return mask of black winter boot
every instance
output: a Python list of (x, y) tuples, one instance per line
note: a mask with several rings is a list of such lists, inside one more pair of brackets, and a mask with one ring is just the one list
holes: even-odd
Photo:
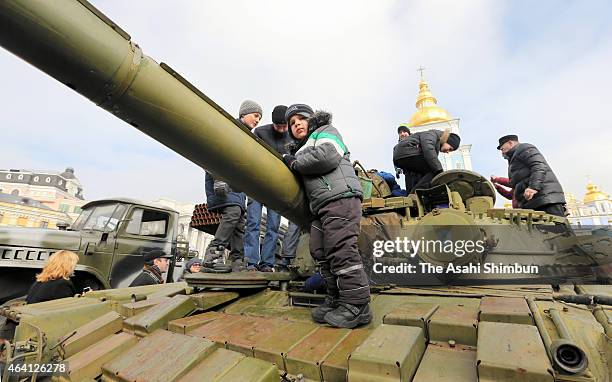
[(217, 248), (209, 247), (206, 251), (204, 259), (203, 264), (202, 272), (215, 273), (227, 273), (232, 271), (231, 263), (228, 261), (226, 265), (225, 250), (223, 246), (218, 246)]
[(315, 308), (311, 309), (311, 314), (314, 321), (318, 323), (324, 323), (326, 322), (324, 318), (326, 314), (334, 310), (339, 307), (337, 299), (333, 296), (327, 295), (325, 299), (324, 303)]
[(373, 316), (369, 306), (369, 304), (359, 305), (354, 305), (342, 302), (339, 302), (337, 308), (327, 313), (324, 317), (325, 322), (332, 326), (342, 328), (354, 328), (358, 326), (367, 324), (371, 321)]

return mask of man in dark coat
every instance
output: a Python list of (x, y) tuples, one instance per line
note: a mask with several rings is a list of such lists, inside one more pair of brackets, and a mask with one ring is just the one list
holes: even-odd
[(300, 175), (303, 182), (311, 211), (315, 217), (310, 230), (310, 253), (317, 263), (327, 286), (327, 297), (323, 304), (312, 310), (313, 321), (330, 324), (335, 327), (351, 328), (369, 323), (373, 317), (369, 306), (370, 296), (369, 280), (363, 268), (363, 263), (357, 245), (361, 216), (361, 201), (363, 194), (359, 180), (350, 161), (350, 154), (339, 132), (331, 123), (331, 114), (323, 112), (314, 113), (308, 105), (296, 104), (288, 107), (286, 116), (292, 136), (300, 143), (295, 155), (287, 154), (282, 158), (290, 169)]
[[(399, 142), (409, 137), (411, 133), (408, 127), (404, 125), (400, 125), (397, 129), (398, 137), (398, 142)], [(395, 167), (395, 170), (396, 178), (399, 179), (401, 174), (403, 173), (402, 169), (398, 167)]]
[[(226, 249), (230, 249), (229, 262), (237, 262), (242, 260), (244, 250), (245, 208), (246, 194), (232, 189), (230, 185), (220, 179), (215, 179), (211, 173), (205, 172), (205, 189), (207, 200), (207, 207), (209, 211), (218, 211), (222, 216), (214, 238), (206, 249), (203, 266), (205, 271), (222, 272), (228, 272), (237, 267), (225, 262), (223, 258)], [(245, 100), (241, 105), (239, 111), (239, 122), (251, 129), (255, 128), (261, 118), (262, 110), (261, 106), (253, 101)]]
[[(247, 219), (244, 240), (244, 251), (247, 262), (247, 270), (269, 272), (274, 271), (277, 242), (281, 220), (281, 215), (267, 207), (266, 224), (266, 231), (260, 254), (260, 226), (262, 218), (262, 212), (263, 204), (249, 197), (247, 207)], [(287, 123), (285, 120), (285, 114), (287, 107), (283, 105), (278, 105), (273, 109), (272, 116), (272, 123), (260, 126), (253, 130), (254, 135), (261, 139), (275, 151), (281, 155), (288, 153), (288, 147), (293, 141), (287, 131)]]
[(396, 167), (401, 168), (406, 178), (406, 189), (409, 194), (414, 192), (418, 188), (428, 188), (433, 177), (442, 172), (443, 168), (441, 163), (438, 158), (439, 152), (449, 153), (458, 149), (460, 145), (460, 137), (449, 130), (442, 131), (433, 129), (421, 132), (414, 133), (402, 140), (394, 147), (393, 154), (393, 160)]
[(565, 199), (562, 187), (551, 168), (543, 156), (534, 145), (527, 143), (520, 143), (517, 135), (507, 135), (499, 139), (497, 149), (501, 151), (504, 158), (508, 160), (508, 176), (519, 208), (532, 209), (563, 217), (565, 216)]
[(173, 255), (168, 254), (163, 251), (155, 248), (154, 250), (147, 252), (143, 255), (145, 263), (142, 271), (132, 282), (129, 286), (131, 287), (138, 286), (162, 284), (164, 282), (162, 274), (168, 270), (169, 262)]

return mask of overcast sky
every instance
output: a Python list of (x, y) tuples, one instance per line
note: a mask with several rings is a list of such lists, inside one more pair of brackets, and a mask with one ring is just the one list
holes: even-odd
[[(499, 137), (512, 132), (541, 149), (566, 190), (582, 198), (587, 176), (607, 191), (612, 193), (612, 127), (607, 115), (612, 110), (612, 25), (609, 21), (612, 5), (609, 1), (477, 1), (253, 1), (209, 1), (97, 0), (92, 3), (130, 34), (148, 56), (171, 66), (234, 116), (243, 98), (259, 101), (264, 109), (263, 123), (269, 123), (273, 106), (301, 102), (333, 112), (335, 121), (354, 158), (370, 168), (392, 170), (391, 150), (397, 139), (396, 126), (411, 117), (418, 88), (418, 66), (426, 66), (425, 76), (440, 105), (460, 120), (462, 143), (471, 143), (474, 170), (486, 176), (506, 173), (506, 163), (495, 148)], [(152, 200), (161, 197), (196, 203), (204, 201), (203, 170), (6, 51), (0, 49), (1, 89), (0, 94), (2, 143), (0, 151), (0, 168), (21, 168), (60, 171), (73, 166), (88, 200), (112, 196), (126, 196)]]

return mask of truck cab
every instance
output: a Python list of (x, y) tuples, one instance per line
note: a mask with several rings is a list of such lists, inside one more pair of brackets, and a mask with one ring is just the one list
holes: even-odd
[(176, 257), (178, 252), (177, 248), (178, 226), (178, 212), (161, 205), (125, 198), (111, 198), (89, 202), (83, 206), (81, 213), (73, 225), (64, 230), (56, 230), (33, 228), (4, 228), (0, 230), (0, 303), (26, 294), (36, 275), (42, 268), (51, 254), (62, 249), (73, 251), (79, 255), (79, 261), (72, 279), (78, 292), (85, 288), (100, 289), (123, 287), (128, 286), (142, 269), (144, 262), (142, 254), (154, 249), (160, 249)]

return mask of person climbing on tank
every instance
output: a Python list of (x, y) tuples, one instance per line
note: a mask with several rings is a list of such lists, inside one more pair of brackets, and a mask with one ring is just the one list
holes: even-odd
[(286, 114), (291, 136), (298, 141), (296, 154), (285, 154), (282, 159), (290, 169), (302, 177), (310, 209), (315, 218), (310, 227), (310, 253), (317, 263), (327, 286), (327, 295), (324, 303), (311, 311), (314, 322), (329, 324), (334, 327), (351, 328), (369, 323), (372, 319), (372, 313), (369, 306), (370, 296), (369, 280), (364, 270), (361, 256), (358, 250), (358, 236), (360, 227), (362, 191), (359, 180), (350, 162), (350, 154), (339, 132), (331, 123), (331, 114), (319, 110), (316, 114), (310, 106), (303, 104), (293, 104), (287, 110)]
[(443, 166), (438, 158), (439, 152), (449, 153), (458, 149), (460, 145), (460, 138), (456, 133), (451, 133), (449, 129), (443, 131), (434, 129), (412, 134), (405, 139), (401, 140), (393, 149), (393, 161), (395, 166), (401, 168), (406, 178), (406, 189), (410, 195), (418, 188), (429, 188), (431, 180), (438, 174), (443, 171)]
[(405, 125), (401, 125), (397, 128), (398, 138), (398, 142), (408, 138), (411, 134), (411, 132), (409, 128)]
[(511, 134), (500, 137), (497, 148), (508, 162), (508, 177), (519, 208), (531, 209), (562, 217), (566, 216), (565, 198), (562, 186), (544, 157), (534, 145), (520, 142), (517, 135)]
[[(405, 125), (401, 125), (397, 128), (398, 138), (398, 142), (400, 142), (405, 139), (409, 137), (411, 133), (410, 129)], [(395, 167), (395, 177), (400, 180), (400, 176), (403, 172), (401, 168), (397, 167)]]
[[(277, 243), (281, 221), (281, 215), (277, 212), (266, 206), (266, 230), (263, 242), (260, 246), (260, 227), (262, 219), (262, 214), (263, 204), (250, 197), (247, 202), (247, 216), (244, 240), (244, 252), (247, 263), (247, 271), (255, 271), (270, 272), (274, 271)], [(288, 127), (285, 118), (287, 106), (283, 105), (277, 105), (272, 112), (272, 123), (259, 126), (253, 130), (254, 135), (261, 139), (275, 151), (281, 155), (288, 153), (286, 146), (293, 142), (287, 131)]]
[[(217, 272), (227, 272), (241, 269), (241, 263), (244, 257), (244, 239), (246, 215), (246, 197), (244, 193), (235, 191), (225, 181), (215, 178), (208, 170), (205, 175), (205, 189), (207, 200), (207, 207), (209, 211), (216, 211), (221, 213), (221, 221), (215, 233), (214, 238), (206, 249), (203, 265), (204, 271)], [(238, 121), (251, 130), (257, 126), (261, 118), (262, 112), (261, 106), (254, 101), (244, 100), (239, 109), (239, 117)], [(228, 263), (224, 262), (223, 256), (226, 249), (230, 250)]]

